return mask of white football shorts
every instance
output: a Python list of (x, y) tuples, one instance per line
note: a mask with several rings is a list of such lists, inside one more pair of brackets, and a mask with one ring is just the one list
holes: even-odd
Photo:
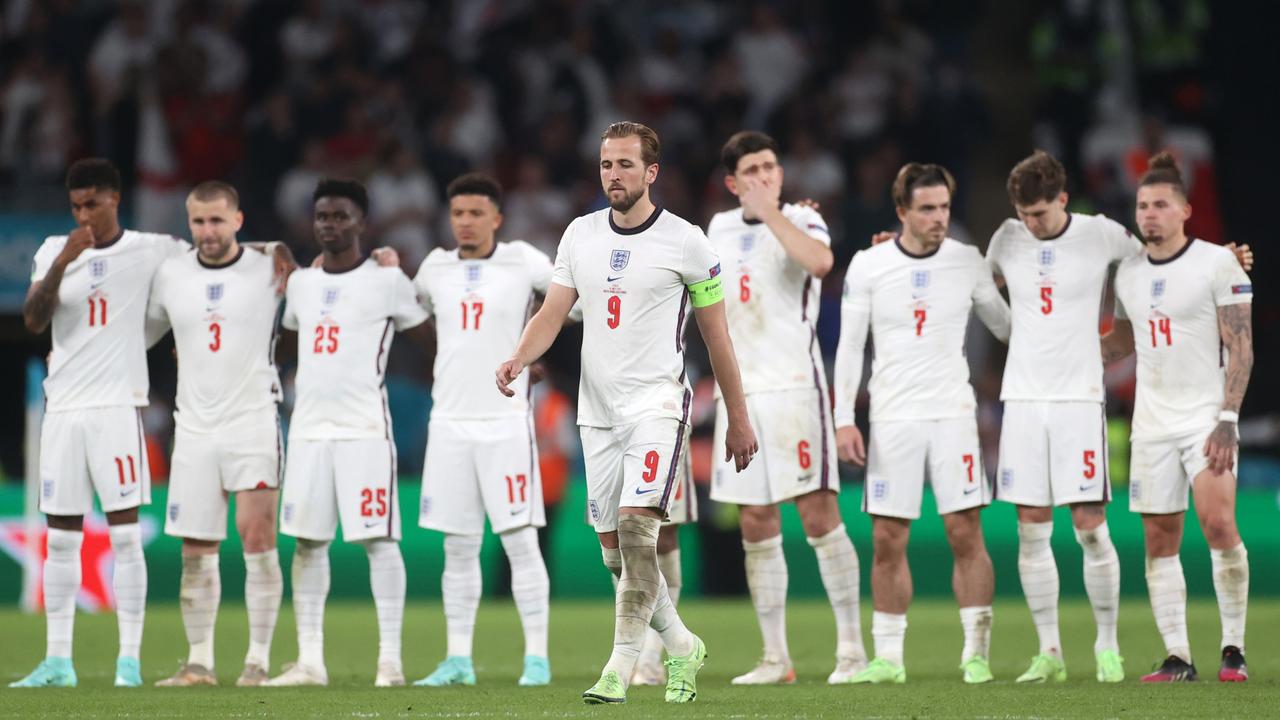
[(171, 536), (210, 541), (223, 541), (227, 535), (228, 493), (279, 488), (283, 463), (283, 445), (277, 414), (271, 409), (232, 423), (214, 433), (194, 433), (176, 426), (170, 474), (165, 533)]
[[(1189, 508), (1188, 496), (1197, 476), (1208, 468), (1208, 461), (1203, 451), (1207, 439), (1214, 428), (1210, 426), (1200, 431), (1160, 440), (1134, 440), (1131, 447), (1129, 495), (1131, 511), (1146, 514), (1166, 514), (1184, 512)], [(1239, 458), (1237, 450), (1234, 467), (1238, 467)]]
[(288, 445), (285, 476), (281, 499), (281, 532), (289, 536), (320, 541), (332, 540), (340, 521), (345, 541), (352, 542), (381, 538), (400, 539), (401, 533), (395, 447), (390, 439), (357, 439), (353, 440), (292, 440)]
[(95, 492), (104, 512), (126, 510), (150, 503), (150, 479), (145, 442), (139, 408), (131, 405), (47, 412), (42, 421), (39, 464), (40, 482), (39, 510), (48, 515), (82, 516), (92, 512)]
[(597, 533), (616, 531), (619, 507), (640, 507), (656, 509), (666, 520), (677, 491), (687, 449), (688, 430), (685, 424), (674, 418), (652, 417), (623, 426), (609, 428), (584, 426), (580, 427), (588, 492), (588, 510), (591, 521)]
[(936, 500), (938, 514), (946, 514), (988, 505), (992, 498), (991, 488), (984, 471), (976, 421), (974, 417), (914, 421), (894, 421), (871, 423), (868, 450), (868, 464), (863, 499), (863, 510), (872, 515), (911, 519), (920, 518), (926, 473)]
[(1072, 402), (1006, 401), (1004, 406), (995, 499), (1026, 506), (1046, 507), (1088, 502), (1109, 502), (1111, 495), (1109, 476), (1105, 408), (1100, 402)]

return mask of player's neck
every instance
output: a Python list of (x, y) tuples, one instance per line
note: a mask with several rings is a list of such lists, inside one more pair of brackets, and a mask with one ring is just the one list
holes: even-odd
[(931, 255), (938, 250), (940, 243), (936, 244), (928, 243), (920, 240), (910, 233), (903, 232), (899, 237), (899, 242), (902, 248), (912, 255), (920, 257)]
[(94, 249), (102, 249), (110, 246), (119, 241), (123, 234), (123, 230), (117, 222), (113, 222), (108, 231), (104, 236), (100, 238), (95, 235), (94, 244)]
[(610, 209), (613, 225), (623, 229), (631, 229), (639, 226), (646, 222), (654, 212), (656, 207), (647, 192), (639, 198), (633, 206), (625, 212), (621, 212), (615, 209)]
[(202, 266), (209, 267), (222, 267), (233, 263), (241, 256), (241, 247), (234, 239), (230, 244), (226, 253), (221, 256), (216, 258), (208, 256), (198, 252), (197, 258)]
[(470, 248), (459, 245), (458, 250), (459, 259), (486, 259), (492, 256), (496, 250), (496, 238), (491, 238), (488, 242), (478, 246)]
[(343, 273), (354, 269), (363, 262), (358, 246), (353, 244), (350, 248), (337, 253), (331, 254), (327, 252), (322, 252), (322, 269), (329, 273)]
[(1150, 258), (1157, 261), (1171, 258), (1183, 250), (1190, 241), (1185, 232), (1180, 230), (1177, 234), (1166, 238), (1161, 238), (1147, 241), (1146, 246), (1147, 253)]

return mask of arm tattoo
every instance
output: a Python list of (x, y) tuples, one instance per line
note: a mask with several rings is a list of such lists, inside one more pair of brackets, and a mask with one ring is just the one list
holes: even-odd
[(1251, 304), (1244, 303), (1218, 307), (1218, 315), (1221, 339), (1229, 354), (1227, 366), (1223, 409), (1238, 412), (1243, 400), (1248, 383), (1253, 363), (1252, 331), (1251, 326)]
[(23, 306), (24, 323), (29, 330), (35, 333), (42, 333), (50, 323), (58, 303), (58, 295), (63, 272), (63, 268), (55, 264), (41, 281), (33, 285), (29, 291)]

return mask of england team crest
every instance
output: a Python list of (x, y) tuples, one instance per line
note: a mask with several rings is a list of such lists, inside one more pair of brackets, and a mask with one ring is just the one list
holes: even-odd
[(480, 279), (481, 271), (481, 266), (478, 264), (468, 264), (466, 267), (466, 282), (476, 282)]
[(222, 299), (224, 292), (224, 283), (218, 282), (220, 283), (209, 283), (206, 287), (206, 294), (208, 302), (213, 303), (217, 303)]
[(324, 305), (329, 306), (335, 304), (339, 295), (339, 288), (325, 288), (323, 291), (322, 301)]
[(613, 249), (611, 255), (610, 262), (610, 266), (613, 271), (621, 271), (626, 268), (629, 262), (630, 250), (623, 250)]
[(1153, 279), (1151, 287), (1151, 298), (1152, 302), (1157, 302), (1162, 299), (1163, 295), (1165, 292), (1166, 283), (1165, 279), (1161, 278), (1159, 279)]
[(107, 269), (107, 258), (96, 258), (91, 260), (90, 259), (89, 267), (91, 278), (95, 280), (100, 280), (105, 276)]
[(930, 284), (931, 275), (929, 270), (913, 270), (911, 276), (911, 285), (914, 290), (923, 290), (928, 288)]
[(755, 233), (748, 233), (742, 235), (740, 238), (741, 252), (744, 254), (748, 253), (753, 249), (755, 242)]
[(1052, 247), (1048, 247), (1039, 249), (1039, 264), (1045, 268), (1051, 268), (1055, 263), (1056, 258), (1055, 249)]

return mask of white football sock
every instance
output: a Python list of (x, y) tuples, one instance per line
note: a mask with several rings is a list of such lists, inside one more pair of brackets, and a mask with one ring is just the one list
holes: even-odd
[(43, 570), (43, 589), (46, 612), (47, 632), (47, 657), (72, 658), (73, 633), (76, 605), (76, 596), (82, 580), (81, 562), (82, 532), (55, 528), (49, 528), (47, 532), (47, 554)]
[(1247, 551), (1242, 543), (1228, 550), (1210, 549), (1213, 572), (1213, 580), (1219, 607), (1222, 629), (1222, 648), (1232, 644), (1244, 651), (1244, 641), (1248, 599), (1249, 569)]
[(245, 587), (245, 601), (249, 624), (249, 648), (245, 658), (245, 665), (256, 665), (266, 670), (270, 665), (270, 649), (283, 595), (283, 578), (277, 549), (273, 548), (259, 553), (244, 553), (246, 570)]
[(406, 570), (398, 541), (387, 539), (364, 541), (370, 567), (370, 584), (376, 610), (379, 630), (379, 664), (388, 663), (401, 667), (402, 630), (406, 595)]
[(482, 575), (479, 561), (482, 539), (479, 535), (446, 534), (444, 542), (445, 562), (441, 583), (447, 630), (447, 656), (471, 657), (472, 652), (472, 641), (476, 615), (482, 592)]
[(1083, 551), (1083, 576), (1087, 594), (1092, 606), (1097, 628), (1097, 634), (1094, 649), (1096, 653), (1106, 650), (1119, 651), (1117, 635), (1118, 609), (1120, 586), (1120, 566), (1116, 550), (1110, 536), (1108, 524), (1104, 523), (1092, 530), (1075, 529), (1075, 535)]
[(136, 523), (109, 526), (109, 535), (115, 558), (113, 585), (116, 602), (120, 641), (119, 657), (139, 659), (144, 622), (148, 575), (143, 552), (140, 526)]
[(325, 668), (324, 653), (324, 619), (325, 605), (330, 588), (330, 577), (329, 542), (309, 540), (298, 538), (292, 568), (292, 594), (298, 637), (299, 663), (314, 668)]
[(876, 657), (900, 666), (904, 664), (904, 642), (907, 625), (907, 618), (905, 614), (894, 614), (874, 611), (872, 629)]
[(784, 663), (789, 663), (789, 651), (787, 643), (785, 613), (788, 582), (788, 570), (782, 548), (783, 540), (781, 534), (755, 543), (743, 540), (747, 582), (761, 631), (765, 658)]
[(863, 662), (867, 659), (861, 636), (859, 609), (860, 570), (858, 556), (843, 523), (829, 533), (820, 537), (807, 539), (817, 556), (821, 577), (835, 616), (837, 633), (837, 657)]
[(1058, 619), (1059, 577), (1050, 542), (1053, 530), (1053, 522), (1037, 523), (1018, 522), (1019, 544), (1018, 568), (1022, 587), (1039, 637), (1040, 653), (1062, 659)]
[[(657, 558), (659, 569), (667, 586), (667, 590), (672, 606), (677, 606), (682, 586), (681, 554), (678, 547), (672, 551), (657, 554)], [(661, 635), (651, 627), (646, 634), (640, 657), (640, 664), (660, 664), (664, 646)]]
[(1146, 559), (1146, 576), (1155, 622), (1166, 646), (1167, 653), (1190, 663), (1191, 659), (1186, 623), (1186, 583), (1179, 554), (1171, 556)]
[(959, 612), (962, 624), (964, 639), (961, 661), (962, 664), (975, 656), (990, 659), (989, 650), (993, 617), (993, 611), (991, 606), (972, 606), (959, 608)]
[(180, 582), (180, 604), (184, 628), (189, 644), (188, 663), (202, 666), (210, 670), (214, 670), (214, 630), (221, 592), (219, 556), (214, 554), (182, 555), (182, 572)]
[(687, 655), (692, 650), (692, 638), (675, 611), (657, 564), (656, 543), (661, 522), (656, 518), (627, 513), (620, 516), (618, 526), (618, 541), (623, 567), (616, 598), (615, 635), (613, 650), (605, 669), (616, 671), (625, 684), (630, 682), (645, 636), (647, 627), (651, 627), (661, 635), (669, 655)]
[(537, 530), (533, 527), (525, 527), (502, 534), (500, 537), (511, 567), (511, 591), (520, 616), (525, 639), (525, 656), (547, 657), (549, 610), (549, 578), (539, 545)]

